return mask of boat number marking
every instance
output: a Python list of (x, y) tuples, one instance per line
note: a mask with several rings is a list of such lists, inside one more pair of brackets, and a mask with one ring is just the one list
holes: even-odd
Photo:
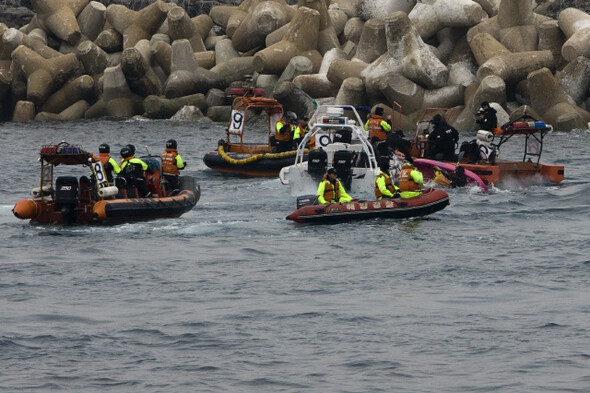
[(95, 176), (97, 185), (100, 187), (108, 186), (107, 181), (102, 164), (99, 160), (98, 162), (96, 162), (92, 163), (92, 170)]
[(238, 131), (241, 133), (243, 132), (244, 122), (244, 114), (241, 112), (236, 110), (232, 110), (231, 118), (230, 131)]

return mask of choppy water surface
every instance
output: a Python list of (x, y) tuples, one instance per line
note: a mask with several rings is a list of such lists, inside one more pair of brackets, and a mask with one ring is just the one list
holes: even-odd
[[(218, 175), (205, 167), (201, 157), (223, 137), (224, 126), (201, 123), (105, 122), (0, 125), (0, 249), (0, 392), (74, 391), (79, 392), (501, 392), (587, 392), (590, 385), (590, 262), (588, 241), (590, 233), (589, 131), (549, 134), (542, 161), (566, 165), (566, 180), (559, 186), (514, 187), (480, 194), (470, 189), (450, 190), (451, 206), (427, 218), (404, 220), (373, 220), (339, 225), (317, 226), (298, 225), (285, 220), (296, 202), (277, 179), (247, 179)], [(161, 153), (168, 138), (177, 139), (189, 173), (198, 177), (203, 195), (195, 208), (180, 219), (95, 227), (36, 227), (13, 217), (10, 208), (39, 181), (38, 147), (65, 140), (95, 151), (106, 141), (115, 153), (128, 142)], [(502, 149), (502, 157), (521, 157), (521, 150)]]

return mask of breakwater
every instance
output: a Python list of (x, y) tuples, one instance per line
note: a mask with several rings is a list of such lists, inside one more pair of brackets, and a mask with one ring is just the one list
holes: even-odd
[(410, 128), (424, 107), (454, 108), (450, 122), (460, 130), (474, 129), (474, 115), (481, 101), (491, 101), (504, 119), (526, 104), (533, 115), (559, 129), (585, 128), (590, 120), (588, 110), (588, 66), (590, 16), (582, 8), (566, 7), (568, 2), (439, 0), (430, 2), (370, 0), (300, 0), (294, 5), (283, 0), (234, 2), (156, 1), (99, 2), (95, 1), (30, 0), (33, 18), (19, 29), (0, 23), (0, 117), (9, 121), (64, 120), (104, 117), (126, 118), (137, 116), (168, 118), (187, 105), (216, 121), (224, 121), (228, 114), (227, 89), (233, 86), (249, 85), (261, 88), (300, 115), (311, 111), (318, 101), (384, 107), (390, 116), (393, 101), (401, 105), (401, 128)]

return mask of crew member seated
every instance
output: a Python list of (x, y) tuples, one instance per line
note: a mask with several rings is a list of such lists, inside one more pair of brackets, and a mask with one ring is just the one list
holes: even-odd
[(320, 204), (333, 203), (343, 203), (352, 201), (352, 197), (347, 194), (343, 186), (338, 178), (338, 173), (334, 168), (330, 168), (322, 180), (320, 181), (317, 192), (318, 201)]
[(376, 178), (374, 191), (377, 200), (380, 200), (384, 198), (396, 198), (401, 196), (398, 192), (398, 188), (393, 182), (390, 172), (390, 161), (388, 157), (381, 157), (379, 160), (379, 173)]
[(403, 198), (412, 198), (421, 195), (421, 188), (423, 184), (423, 174), (416, 169), (412, 164), (408, 162), (404, 162), (401, 172), (399, 176), (399, 186), (400, 196)]
[(458, 131), (447, 123), (440, 114), (436, 114), (432, 120), (433, 128), (432, 132), (428, 135), (429, 147), (426, 157), (437, 160), (450, 161), (456, 161), (455, 148), (459, 138)]
[(133, 194), (133, 188), (137, 189), (138, 197), (146, 197), (150, 194), (146, 185), (144, 172), (148, 170), (148, 165), (140, 159), (134, 157), (132, 151), (129, 146), (126, 146), (121, 149), (120, 153), (122, 158), (120, 176), (126, 180), (126, 187), (128, 195)]

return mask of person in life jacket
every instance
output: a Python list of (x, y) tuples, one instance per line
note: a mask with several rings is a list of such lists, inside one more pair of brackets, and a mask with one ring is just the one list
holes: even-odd
[(186, 162), (184, 162), (177, 150), (177, 140), (171, 139), (166, 142), (166, 147), (164, 152), (161, 156), (162, 160), (162, 169), (163, 175), (167, 183), (168, 190), (179, 190), (179, 178), (178, 180), (179, 171), (186, 167)]
[(423, 174), (416, 169), (412, 164), (408, 162), (404, 162), (402, 169), (399, 176), (399, 186), (400, 196), (403, 198), (412, 198), (421, 195), (421, 188), (423, 184)]
[(352, 201), (352, 197), (347, 194), (343, 186), (338, 178), (337, 172), (334, 168), (330, 168), (318, 186), (317, 195), (319, 203), (323, 204), (330, 203), (343, 203)]
[(121, 169), (117, 163), (110, 155), (110, 146), (104, 142), (103, 144), (99, 145), (99, 156), (97, 157), (92, 154), (92, 158), (96, 161), (100, 161), (102, 165), (106, 178), (109, 184), (113, 184), (113, 173), (118, 174), (120, 173)]
[(369, 131), (369, 135), (368, 139), (371, 140), (374, 136), (378, 137), (380, 141), (384, 141), (388, 139), (388, 134), (391, 130), (391, 125), (387, 121), (383, 119), (383, 115), (384, 111), (382, 107), (376, 107), (375, 112), (367, 121), (364, 126), (365, 130)]
[(297, 120), (297, 117), (294, 112), (289, 111), (276, 123), (275, 130), (274, 138), (277, 145), (277, 150), (280, 152), (291, 150), (293, 146), (293, 137), (295, 129), (295, 124)]
[(454, 171), (447, 171), (442, 169), (435, 165), (433, 168), (434, 177), (433, 175), (433, 182), (437, 184), (442, 187), (449, 188), (464, 187), (467, 183), (467, 178), (465, 174), (465, 168), (458, 164)]
[(137, 190), (139, 197), (146, 197), (150, 194), (146, 185), (144, 172), (148, 170), (148, 166), (145, 162), (138, 158), (135, 158), (129, 146), (126, 146), (121, 149), (120, 153), (122, 158), (121, 169), (119, 176), (125, 178), (127, 185), (127, 189), (129, 192), (134, 186)]
[(380, 200), (384, 198), (396, 198), (400, 196), (398, 192), (398, 188), (393, 182), (390, 172), (390, 165), (388, 157), (381, 157), (379, 160), (379, 173), (376, 178), (374, 191), (375, 191), (376, 200)]
[[(294, 127), (293, 136), (293, 141), (296, 147), (301, 141), (309, 130), (308, 127), (308, 122), (309, 120), (307, 116), (303, 116), (299, 123)], [(308, 148), (313, 148), (315, 145), (315, 137), (312, 143), (311, 139), (308, 143)]]

